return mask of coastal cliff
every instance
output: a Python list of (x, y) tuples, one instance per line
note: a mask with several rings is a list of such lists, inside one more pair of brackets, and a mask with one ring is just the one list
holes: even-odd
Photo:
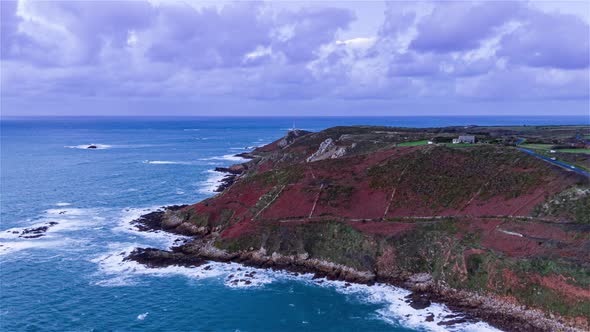
[[(194, 237), (190, 241), (169, 251), (141, 248), (127, 257), (149, 266), (176, 265), (191, 266), (201, 264), (207, 260), (240, 262), (248, 265), (314, 273), (318, 276), (368, 284), (379, 282), (405, 287), (415, 292), (412, 301), (417, 304), (432, 301), (443, 302), (503, 329), (527, 331), (588, 330), (590, 315), (590, 220), (590, 185), (587, 177), (521, 151), (513, 145), (524, 138), (563, 142), (580, 129), (564, 127), (529, 128), (459, 127), (418, 129), (356, 126), (331, 128), (317, 133), (294, 130), (281, 139), (242, 155), (250, 161), (221, 170), (230, 174), (217, 195), (196, 204), (172, 207), (143, 216), (135, 222), (141, 230), (161, 230)], [(477, 144), (450, 144), (453, 138), (467, 133), (477, 139)], [(574, 154), (582, 168), (588, 163), (587, 154)]]

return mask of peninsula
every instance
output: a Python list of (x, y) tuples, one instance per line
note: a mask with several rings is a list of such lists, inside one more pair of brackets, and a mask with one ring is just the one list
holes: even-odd
[(358, 283), (388, 283), (414, 291), (410, 300), (415, 307), (426, 306), (432, 301), (442, 302), (502, 329), (520, 331), (588, 330), (590, 317), (590, 157), (588, 147), (590, 126), (559, 126), (407, 128), (352, 126), (330, 128), (317, 133), (292, 129), (284, 138), (241, 155), (248, 161), (218, 170), (228, 173), (219, 194), (196, 204), (168, 207), (142, 217), (134, 222), (142, 231), (159, 230), (191, 236), (192, 240), (169, 251), (138, 247), (128, 258), (150, 266), (180, 265), (193, 266), (209, 261), (232, 261), (255, 266), (313, 273), (318, 276)]

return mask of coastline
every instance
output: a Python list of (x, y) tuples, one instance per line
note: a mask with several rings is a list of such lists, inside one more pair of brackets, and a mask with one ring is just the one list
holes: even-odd
[[(585, 329), (573, 327), (576, 323), (554, 315), (548, 315), (540, 310), (526, 307), (518, 304), (513, 300), (487, 294), (483, 295), (463, 290), (457, 290), (440, 283), (435, 282), (430, 274), (422, 273), (410, 275), (404, 278), (383, 278), (370, 271), (362, 271), (343, 265), (300, 255), (287, 256), (276, 253), (269, 254), (263, 249), (243, 251), (231, 253), (213, 246), (213, 238), (206, 236), (194, 236), (193, 240), (178, 246), (173, 246), (166, 250), (151, 248), (138, 248), (123, 259), (137, 262), (149, 268), (164, 268), (170, 266), (196, 267), (204, 265), (209, 262), (236, 263), (250, 267), (290, 272), (296, 275), (312, 274), (314, 279), (323, 279), (334, 281), (342, 281), (349, 285), (355, 284), (371, 286), (380, 285), (388, 285), (411, 291), (406, 301), (413, 309), (426, 309), (434, 303), (445, 304), (450, 310), (461, 314), (454, 317), (448, 315), (445, 320), (438, 321), (436, 325), (445, 326), (482, 321), (504, 331), (581, 331)], [(191, 232), (167, 228), (165, 216), (166, 211), (176, 211), (184, 206), (164, 207), (164, 211), (154, 211), (131, 222), (141, 232), (162, 231), (172, 234), (185, 236)]]
[[(358, 250), (367, 243), (357, 238), (352, 240), (355, 247), (350, 247), (347, 230), (357, 229), (375, 235), (403, 233), (407, 229), (411, 230), (418, 225), (440, 224), (439, 234), (456, 233), (453, 217), (464, 210), (480, 194), (479, 190), (460, 210), (447, 210), (448, 217), (411, 225), (401, 220), (391, 219), (395, 223), (381, 224), (392, 229), (380, 233), (373, 227), (386, 218), (368, 219), (364, 216), (334, 221), (335, 228), (309, 228), (309, 233), (297, 232), (289, 225), (322, 225), (321, 214), (314, 214), (319, 199), (323, 197), (324, 210), (339, 204), (349, 208), (346, 197), (356, 188), (334, 185), (321, 197), (325, 183), (316, 181), (316, 176), (323, 171), (328, 172), (318, 176), (330, 179), (338, 162), (329, 160), (338, 159), (349, 150), (334, 145), (334, 138), (319, 137), (317, 142), (312, 139), (304, 148), (298, 139), (312, 133), (301, 131), (290, 131), (285, 137), (254, 151), (240, 154), (234, 157), (246, 159), (243, 163), (225, 167), (218, 167), (211, 171), (225, 174), (214, 192), (221, 193), (194, 205), (173, 206), (143, 216), (132, 222), (141, 231), (160, 231), (192, 237), (192, 240), (166, 250), (139, 247), (124, 258), (154, 268), (174, 266), (201, 266), (208, 261), (239, 264), (250, 267), (301, 274), (310, 274), (315, 278), (343, 282), (347, 285), (388, 285), (411, 291), (405, 302), (413, 308), (428, 308), (432, 303), (443, 304), (448, 308), (462, 314), (455, 316), (449, 315), (434, 322), (440, 326), (452, 325), (482, 321), (505, 331), (586, 331), (589, 323), (583, 317), (563, 315), (543, 306), (541, 302), (524, 302), (510, 291), (495, 293), (486, 283), (479, 288), (470, 288), (441, 278), (434, 270), (398, 265), (395, 252), (383, 251), (380, 255), (384, 261), (365, 264), (371, 257), (357, 255), (353, 258), (342, 256), (344, 252)], [(459, 253), (450, 273), (465, 273), (475, 265), (479, 270), (484, 250), (473, 243), (479, 243), (479, 237), (465, 239), (470, 242)], [(497, 215), (482, 214), (480, 220), (468, 213), (462, 217), (471, 217), (481, 225), (493, 225), (491, 231), (512, 236), (524, 237), (525, 241), (535, 241), (535, 247), (553, 240), (499, 228), (503, 221), (494, 226), (494, 219), (503, 219), (510, 224), (513, 212), (500, 213), (495, 209)], [(310, 242), (317, 244), (325, 241), (322, 237), (325, 230), (334, 240), (343, 232), (341, 243), (344, 247), (319, 247), (330, 250), (342, 250), (339, 257), (317, 255), (306, 249)], [(279, 211), (295, 212), (292, 219), (277, 212), (268, 219), (256, 218), (278, 198), (288, 184), (298, 189), (284, 195)], [(301, 215), (299, 210), (288, 210), (307, 193), (314, 192), (313, 187), (319, 187), (309, 214)], [(350, 157), (347, 161), (352, 165), (368, 160), (369, 166), (361, 164), (363, 169), (383, 167), (378, 161), (382, 151), (368, 157)], [(524, 192), (530, 198), (520, 199), (518, 208), (509, 211), (520, 211), (525, 206), (537, 204), (544, 191)], [(416, 153), (419, 148), (411, 146), (407, 148), (389, 150), (399, 161), (405, 154)], [(484, 150), (502, 161), (501, 149), (481, 146), (470, 151)], [(444, 151), (440, 158), (459, 153), (450, 148), (438, 146), (426, 150)], [(297, 187), (297, 174), (309, 181), (308, 187)], [(575, 177), (562, 175), (564, 186), (573, 182)], [(408, 239), (419, 247), (427, 237)], [(540, 166), (531, 161), (517, 171)], [(432, 257), (422, 257), (429, 264), (436, 264), (436, 254)], [(298, 164), (291, 157), (305, 165), (305, 172), (297, 168)], [(309, 162), (323, 161), (314, 170)], [(511, 278), (511, 270), (497, 270)], [(444, 254), (444, 267), (448, 262), (449, 251)], [(527, 220), (528, 212), (515, 216)], [(235, 210), (241, 211), (242, 217), (234, 218)], [(354, 152), (357, 145), (353, 143), (347, 148)], [(343, 134), (339, 139), (350, 140), (350, 136)], [(251, 185), (257, 181), (264, 190)], [(269, 250), (267, 239), (274, 237)], [(505, 149), (506, 154), (516, 154), (513, 150)], [(414, 251), (409, 250), (407, 257), (414, 257)], [(390, 205), (395, 194), (394, 190), (389, 199)], [(489, 200), (494, 204), (499, 204), (500, 200)], [(389, 270), (388, 264), (399, 268)], [(389, 215), (388, 205), (383, 216)], [(260, 176), (260, 170), (265, 173), (266, 178)], [(370, 235), (365, 240), (374, 242)], [(316, 152), (315, 143), (321, 143)], [(444, 241), (456, 239), (454, 235)], [(254, 240), (254, 233), (261, 238)], [(341, 135), (337, 127), (335, 135)], [(286, 155), (290, 149), (294, 155)], [(484, 213), (477, 209), (471, 212)], [(237, 281), (248, 283), (247, 279)], [(365, 250), (364, 255), (372, 254)], [(231, 233), (227, 228), (231, 224)]]
[[(110, 124), (63, 122), (50, 124), (31, 123), (6, 133), (6, 139), (16, 148), (6, 152), (24, 173), (37, 172), (36, 182), (25, 176), (6, 181), (5, 216), (0, 252), (5, 271), (3, 301), (10, 312), (4, 316), (3, 325), (9, 330), (50, 326), (67, 331), (77, 321), (80, 329), (108, 329), (111, 323), (122, 329), (223, 330), (324, 330), (356, 330), (381, 331), (396, 330), (497, 332), (485, 322), (457, 324), (447, 327), (436, 325), (451, 313), (445, 305), (434, 302), (427, 309), (415, 310), (406, 301), (410, 291), (379, 283), (367, 285), (313, 278), (313, 273), (301, 274), (248, 267), (232, 262), (212, 262), (195, 267), (169, 266), (165, 268), (150, 268), (134, 261), (122, 261), (133, 249), (150, 247), (167, 250), (193, 238), (166, 232), (139, 232), (129, 222), (163, 206), (189, 203), (192, 218), (212, 212), (208, 225), (215, 229), (224, 209), (229, 208), (241, 216), (238, 204), (255, 212), (253, 204), (264, 191), (268, 193), (260, 201), (276, 192), (267, 190), (276, 183), (249, 181), (251, 176), (278, 169), (266, 160), (281, 160), (282, 152), (267, 151), (251, 163), (252, 169), (219, 196), (214, 192), (223, 173), (212, 171), (217, 166), (229, 167), (237, 158), (226, 157), (256, 143), (259, 137), (268, 142), (279, 134), (280, 121), (261, 122), (262, 129), (244, 129), (244, 123), (192, 122), (126, 124), (139, 129), (122, 133)], [(466, 243), (465, 260), (468, 268), (480, 255), (472, 247), (510, 256), (516, 246), (529, 244), (527, 251), (516, 251), (516, 255), (528, 254), (535, 258), (541, 249), (557, 256), (561, 253), (556, 246), (568, 245), (565, 249), (587, 248), (590, 225), (572, 224), (566, 216), (559, 223), (531, 218), (490, 226), (481, 241)], [(581, 285), (588, 279), (573, 279), (566, 273), (535, 274), (539, 269), (534, 266), (529, 275), (518, 274), (517, 285), (490, 274), (493, 284), (517, 291), (535, 283), (564, 280), (550, 286)], [(386, 223), (345, 223), (342, 217), (342, 226), (362, 227), (361, 232), (371, 238), (383, 238), (403, 227), (407, 236), (417, 233), (404, 227), (416, 224), (449, 225), (431, 220), (396, 219)], [(282, 229), (298, 221), (271, 219), (277, 212), (295, 208), (301, 201), (290, 190), (278, 200), (248, 226), (273, 221)], [(98, 151), (64, 148), (87, 142), (112, 144), (112, 149)], [(27, 229), (35, 229), (50, 225), (43, 236), (32, 238), (19, 237)], [(324, 210), (319, 212), (304, 225), (310, 235), (318, 232), (314, 225)], [(317, 175), (325, 177), (331, 173), (321, 172), (323, 161), (305, 164)], [(327, 123), (307, 120), (297, 125), (314, 130)], [(311, 256), (341, 262), (340, 257), (316, 255), (317, 251), (306, 250)], [(293, 254), (292, 250), (280, 250), (264, 243), (269, 253)], [(564, 305), (569, 294), (557, 292), (555, 304)], [(310, 192), (297, 191), (302, 196), (316, 197), (319, 182)], [(462, 269), (462, 251), (458, 250), (457, 259), (450, 260), (449, 271), (457, 261)], [(301, 143), (286, 148), (285, 154), (296, 155)], [(419, 239), (419, 250), (439, 247)], [(347, 213), (347, 201), (338, 199), (338, 210)], [(352, 206), (370, 204), (375, 201), (353, 199)], [(470, 229), (460, 222), (458, 235), (469, 234)], [(547, 303), (537, 295), (527, 305)], [(498, 262), (488, 270), (502, 271), (505, 266)], [(60, 311), (60, 316), (45, 314), (47, 308)], [(142, 322), (135, 317), (149, 311), (149, 316)], [(182, 132), (188, 127), (201, 128), (200, 132)], [(321, 196), (318, 207), (331, 207)], [(434, 322), (424, 322), (431, 312), (435, 315)], [(587, 263), (587, 255), (571, 257)], [(568, 308), (584, 308), (571, 300)], [(331, 162), (349, 165), (348, 158)], [(77, 320), (81, 311), (88, 313), (82, 321)], [(435, 252), (443, 261), (447, 251)], [(30, 320), (30, 313), (39, 313), (38, 319)], [(258, 176), (252, 179), (274, 180), (267, 176)], [(451, 233), (442, 244), (455, 240)], [(66, 289), (62, 288), (64, 279), (70, 281)], [(310, 209), (299, 209), (307, 217)], [(220, 132), (221, 126), (229, 126), (229, 130)], [(400, 206), (414, 206), (404, 200)], [(357, 247), (346, 245), (354, 253)], [(525, 262), (539, 262), (525, 257)], [(404, 238), (397, 235), (391, 242)], [(254, 278), (246, 277), (255, 270)], [(310, 144), (308, 151), (318, 147)], [(400, 250), (400, 256), (410, 252)]]

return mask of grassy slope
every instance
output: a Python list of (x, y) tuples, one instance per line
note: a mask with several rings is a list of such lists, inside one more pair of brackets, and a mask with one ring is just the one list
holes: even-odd
[(411, 146), (417, 146), (424, 145), (428, 144), (428, 140), (419, 140), (417, 141), (403, 142), (396, 145), (400, 147)]
[[(590, 299), (575, 295), (590, 285), (589, 263), (583, 248), (590, 248), (590, 229), (551, 225), (533, 220), (494, 220), (483, 218), (449, 218), (430, 220), (391, 219), (380, 222), (343, 221), (338, 215), (327, 214), (315, 219), (286, 222), (264, 219), (265, 214), (271, 215), (280, 207), (289, 207), (296, 216), (306, 216), (317, 194), (316, 204), (325, 211), (344, 211), (358, 204), (374, 203), (379, 200), (372, 193), (385, 192), (380, 197), (389, 197), (393, 187), (399, 189), (391, 209), (402, 208), (410, 202), (434, 215), (442, 209), (459, 209), (475, 197), (481, 200), (480, 204), (492, 202), (492, 211), (500, 210), (511, 201), (522, 199), (522, 203), (532, 209), (535, 188), (546, 188), (558, 191), (580, 180), (565, 177), (542, 162), (511, 148), (473, 146), (462, 149), (452, 149), (442, 146), (423, 146), (392, 148), (391, 157), (376, 158), (378, 149), (388, 148), (398, 140), (407, 140), (414, 133), (375, 134), (356, 128), (339, 127), (321, 133), (304, 136), (280, 153), (269, 152), (266, 158), (276, 164), (274, 169), (262, 172), (253, 167), (244, 178), (223, 194), (185, 211), (185, 219), (201, 226), (221, 226), (222, 236), (217, 239), (216, 245), (230, 251), (248, 250), (262, 248), (287, 255), (304, 254), (363, 270), (371, 270), (386, 278), (402, 278), (412, 273), (426, 272), (456, 288), (514, 297), (520, 302), (568, 316), (588, 316)], [(308, 163), (302, 162), (327, 136), (345, 142), (350, 139), (347, 135), (362, 135), (356, 146), (366, 146), (371, 155)], [(559, 204), (563, 199), (558, 192), (549, 193), (551, 197), (547, 204), (534, 210), (536, 216), (586, 222), (588, 195), (574, 200), (565, 199), (573, 205)], [(309, 203), (297, 211), (297, 205), (307, 199)], [(380, 143), (365, 143), (386, 136)], [(361, 183), (370, 183), (370, 189), (362, 188)], [(501, 232), (503, 228), (512, 229), (509, 233)], [(589, 185), (582, 181), (582, 189)], [(396, 151), (409, 151), (398, 155)]]
[(555, 151), (562, 152), (571, 153), (575, 153), (590, 154), (590, 149), (559, 149)]
[(553, 145), (554, 144), (523, 144), (519, 146), (521, 147), (530, 149), (543, 150), (548, 150), (552, 149)]

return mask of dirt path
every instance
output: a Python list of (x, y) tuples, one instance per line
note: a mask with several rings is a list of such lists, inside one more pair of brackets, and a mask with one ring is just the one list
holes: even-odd
[(320, 186), (318, 193), (314, 201), (314, 203), (309, 214), (308, 218), (312, 218), (314, 212), (318, 201), (321, 195), (324, 186), (323, 182)]
[(277, 199), (282, 192), (286, 186), (287, 185), (283, 185), (279, 191), (262, 209), (258, 211), (254, 217), (251, 219), (253, 220), (255, 219), (266, 209)]

